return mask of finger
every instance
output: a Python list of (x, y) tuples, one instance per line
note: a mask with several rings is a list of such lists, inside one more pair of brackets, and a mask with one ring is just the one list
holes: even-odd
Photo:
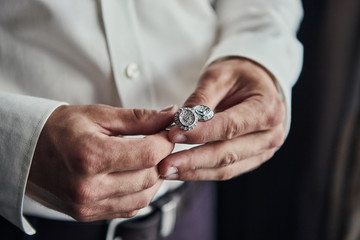
[(125, 170), (135, 170), (149, 168), (156, 166), (159, 162), (171, 153), (175, 145), (168, 140), (168, 136), (166, 131), (162, 131), (162, 132), (142, 138), (138, 139), (116, 139), (119, 141), (114, 146), (114, 154), (109, 155), (110, 158), (115, 155), (116, 157), (111, 159), (115, 161), (107, 161), (109, 165), (106, 171), (118, 171), (122, 172)]
[(265, 152), (242, 161), (236, 162), (230, 165), (219, 168), (210, 168), (190, 170), (185, 172), (180, 172), (176, 180), (190, 181), (213, 180), (228, 180), (240, 175), (248, 172), (253, 170), (257, 168), (272, 157), (274, 155), (275, 149), (273, 149)]
[(73, 181), (71, 181), (67, 184), (71, 186), (71, 190), (72, 196), (70, 198), (77, 202), (87, 203), (92, 203), (111, 198), (119, 197), (136, 193), (145, 190), (154, 186), (158, 182), (159, 178), (157, 167), (147, 169), (134, 171), (130, 171), (121, 173), (119, 172), (101, 175), (96, 175), (95, 177), (83, 179), (76, 183)]
[(278, 128), (267, 131), (250, 134), (227, 141), (223, 141), (213, 142), (184, 151), (179, 152), (172, 154), (159, 163), (159, 174), (163, 177), (167, 179), (170, 175), (196, 169), (207, 168), (215, 168), (224, 167), (262, 153), (274, 148), (281, 146), (284, 140), (284, 130), (280, 127), (276, 127)]
[(177, 112), (178, 107), (174, 105), (168, 107), (160, 111), (143, 109), (131, 109), (117, 108), (109, 106), (101, 105), (91, 105), (88, 110), (96, 122), (102, 127), (110, 131), (111, 135), (137, 135), (141, 134), (144, 135), (153, 134), (158, 132), (164, 129), (172, 123), (176, 110)]
[(82, 221), (91, 221), (121, 217), (132, 217), (134, 213), (138, 210), (143, 208), (149, 205), (152, 200), (162, 184), (162, 180), (158, 180), (158, 181), (154, 186), (143, 191), (139, 192), (133, 194), (120, 197), (111, 198), (103, 200), (90, 204), (69, 204), (67, 213), (71, 216), (77, 220)]
[(122, 196), (132, 194), (136, 192), (139, 192), (152, 187), (157, 183), (159, 179), (159, 175), (157, 166), (142, 170), (130, 171), (122, 173), (118, 172), (108, 174), (108, 180), (106, 185), (102, 186), (109, 189), (107, 197), (106, 195), (102, 199)]
[(169, 139), (175, 143), (186, 143), (191, 144), (204, 143), (213, 141), (226, 140), (232, 139), (250, 133), (258, 131), (264, 131), (281, 124), (285, 116), (285, 110), (282, 101), (277, 96), (273, 99), (267, 99), (262, 96), (253, 96), (245, 101), (222, 112), (216, 113), (212, 120), (204, 122), (199, 122), (195, 129), (188, 131), (184, 131), (179, 128), (173, 128), (169, 133)]
[(82, 138), (84, 142), (79, 143), (79, 147), (74, 150), (72, 158), (77, 160), (72, 161), (72, 167), (74, 171), (81, 175), (92, 176), (96, 174), (103, 173), (120, 172), (150, 168), (156, 165), (164, 158), (172, 152), (174, 144), (169, 141), (167, 136), (167, 132), (164, 131), (159, 133), (140, 138), (131, 138), (111, 137), (98, 134)]

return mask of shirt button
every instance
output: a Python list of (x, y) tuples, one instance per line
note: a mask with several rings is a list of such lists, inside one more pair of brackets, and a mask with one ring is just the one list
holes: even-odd
[(125, 76), (129, 79), (133, 79), (137, 78), (140, 74), (139, 66), (135, 63), (131, 63), (127, 65), (125, 69)]

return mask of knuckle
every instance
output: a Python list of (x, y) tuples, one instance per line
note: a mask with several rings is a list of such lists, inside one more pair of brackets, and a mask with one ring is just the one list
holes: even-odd
[(93, 216), (93, 210), (90, 208), (85, 206), (81, 206), (75, 205), (73, 206), (72, 206), (70, 211), (69, 214), (71, 217), (78, 221), (82, 222), (86, 222), (94, 220), (90, 217)]
[(226, 114), (229, 116), (225, 118), (223, 122), (225, 131), (224, 132), (225, 136), (224, 137), (225, 139), (230, 140), (237, 136), (241, 135), (244, 130), (247, 126), (245, 125), (247, 125), (246, 121), (240, 121), (233, 117), (229, 114)]
[(75, 184), (71, 187), (69, 197), (73, 203), (80, 206), (95, 202), (97, 198), (97, 194), (96, 193), (89, 183), (81, 182), (82, 183)]
[(147, 174), (143, 182), (142, 183), (142, 190), (150, 188), (155, 185), (158, 180), (158, 175), (155, 175), (152, 170), (152, 172)]
[(285, 118), (285, 107), (283, 103), (280, 98), (276, 97), (278, 98), (274, 98), (268, 101), (269, 102), (266, 106), (266, 125), (272, 127), (281, 124)]
[[(135, 121), (144, 121), (149, 117), (149, 113), (148, 111), (150, 110), (142, 109), (133, 109), (131, 110), (132, 112), (132, 116), (134, 117)], [(156, 112), (154, 111), (153, 111), (154, 113)]]
[(238, 155), (233, 152), (227, 152), (224, 156), (220, 158), (220, 160), (218, 164), (218, 167), (223, 167), (228, 166), (234, 164), (237, 160), (238, 162), (239, 158)]
[(150, 196), (147, 195), (143, 198), (139, 199), (136, 205), (137, 210), (138, 209), (141, 209), (147, 207), (150, 203), (152, 199)]
[(283, 129), (281, 127), (279, 130), (275, 130), (275, 133), (273, 134), (272, 135), (271, 139), (270, 139), (268, 148), (271, 149), (276, 148), (282, 146), (285, 140), (285, 134)]

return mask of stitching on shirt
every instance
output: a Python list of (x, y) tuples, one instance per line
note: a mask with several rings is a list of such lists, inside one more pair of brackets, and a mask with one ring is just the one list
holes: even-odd
[[(21, 225), (24, 229), (23, 220), (22, 222), (23, 212), (23, 203), (27, 182), (29, 175), (32, 162), (33, 154), (35, 153), (33, 153), (30, 159), (30, 166), (28, 171), (22, 171), (27, 168), (26, 167), (26, 163), (24, 161), (21, 167), (20, 179), (17, 184), (17, 188), (20, 189), (22, 181), (20, 180), (26, 177), (26, 181), (25, 182), (23, 190), (22, 188), (22, 193), (21, 195), (17, 194), (17, 197), (16, 206), (20, 206), (21, 211), (20, 220)], [(31, 135), (30, 140), (27, 145), (25, 153), (25, 157), (30, 155), (31, 147), (33, 144), (35, 134), (38, 130), (46, 117), (47, 116), (49, 116), (49, 113), (53, 112), (54, 109), (57, 109), (55, 108), (51, 109), (49, 109), (42, 114), (38, 122), (35, 126), (34, 130)], [(41, 127), (40, 131), (40, 133), (42, 129)], [(26, 174), (26, 176), (23, 175)]]

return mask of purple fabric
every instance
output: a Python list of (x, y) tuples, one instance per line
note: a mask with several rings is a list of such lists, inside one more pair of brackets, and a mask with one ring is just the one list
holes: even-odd
[(185, 240), (189, 239), (204, 240), (216, 240), (216, 188), (215, 183), (211, 182), (204, 182), (199, 190), (199, 192), (196, 197), (192, 199), (191, 204), (188, 209), (184, 212), (180, 219), (176, 224), (175, 231), (165, 240)]

